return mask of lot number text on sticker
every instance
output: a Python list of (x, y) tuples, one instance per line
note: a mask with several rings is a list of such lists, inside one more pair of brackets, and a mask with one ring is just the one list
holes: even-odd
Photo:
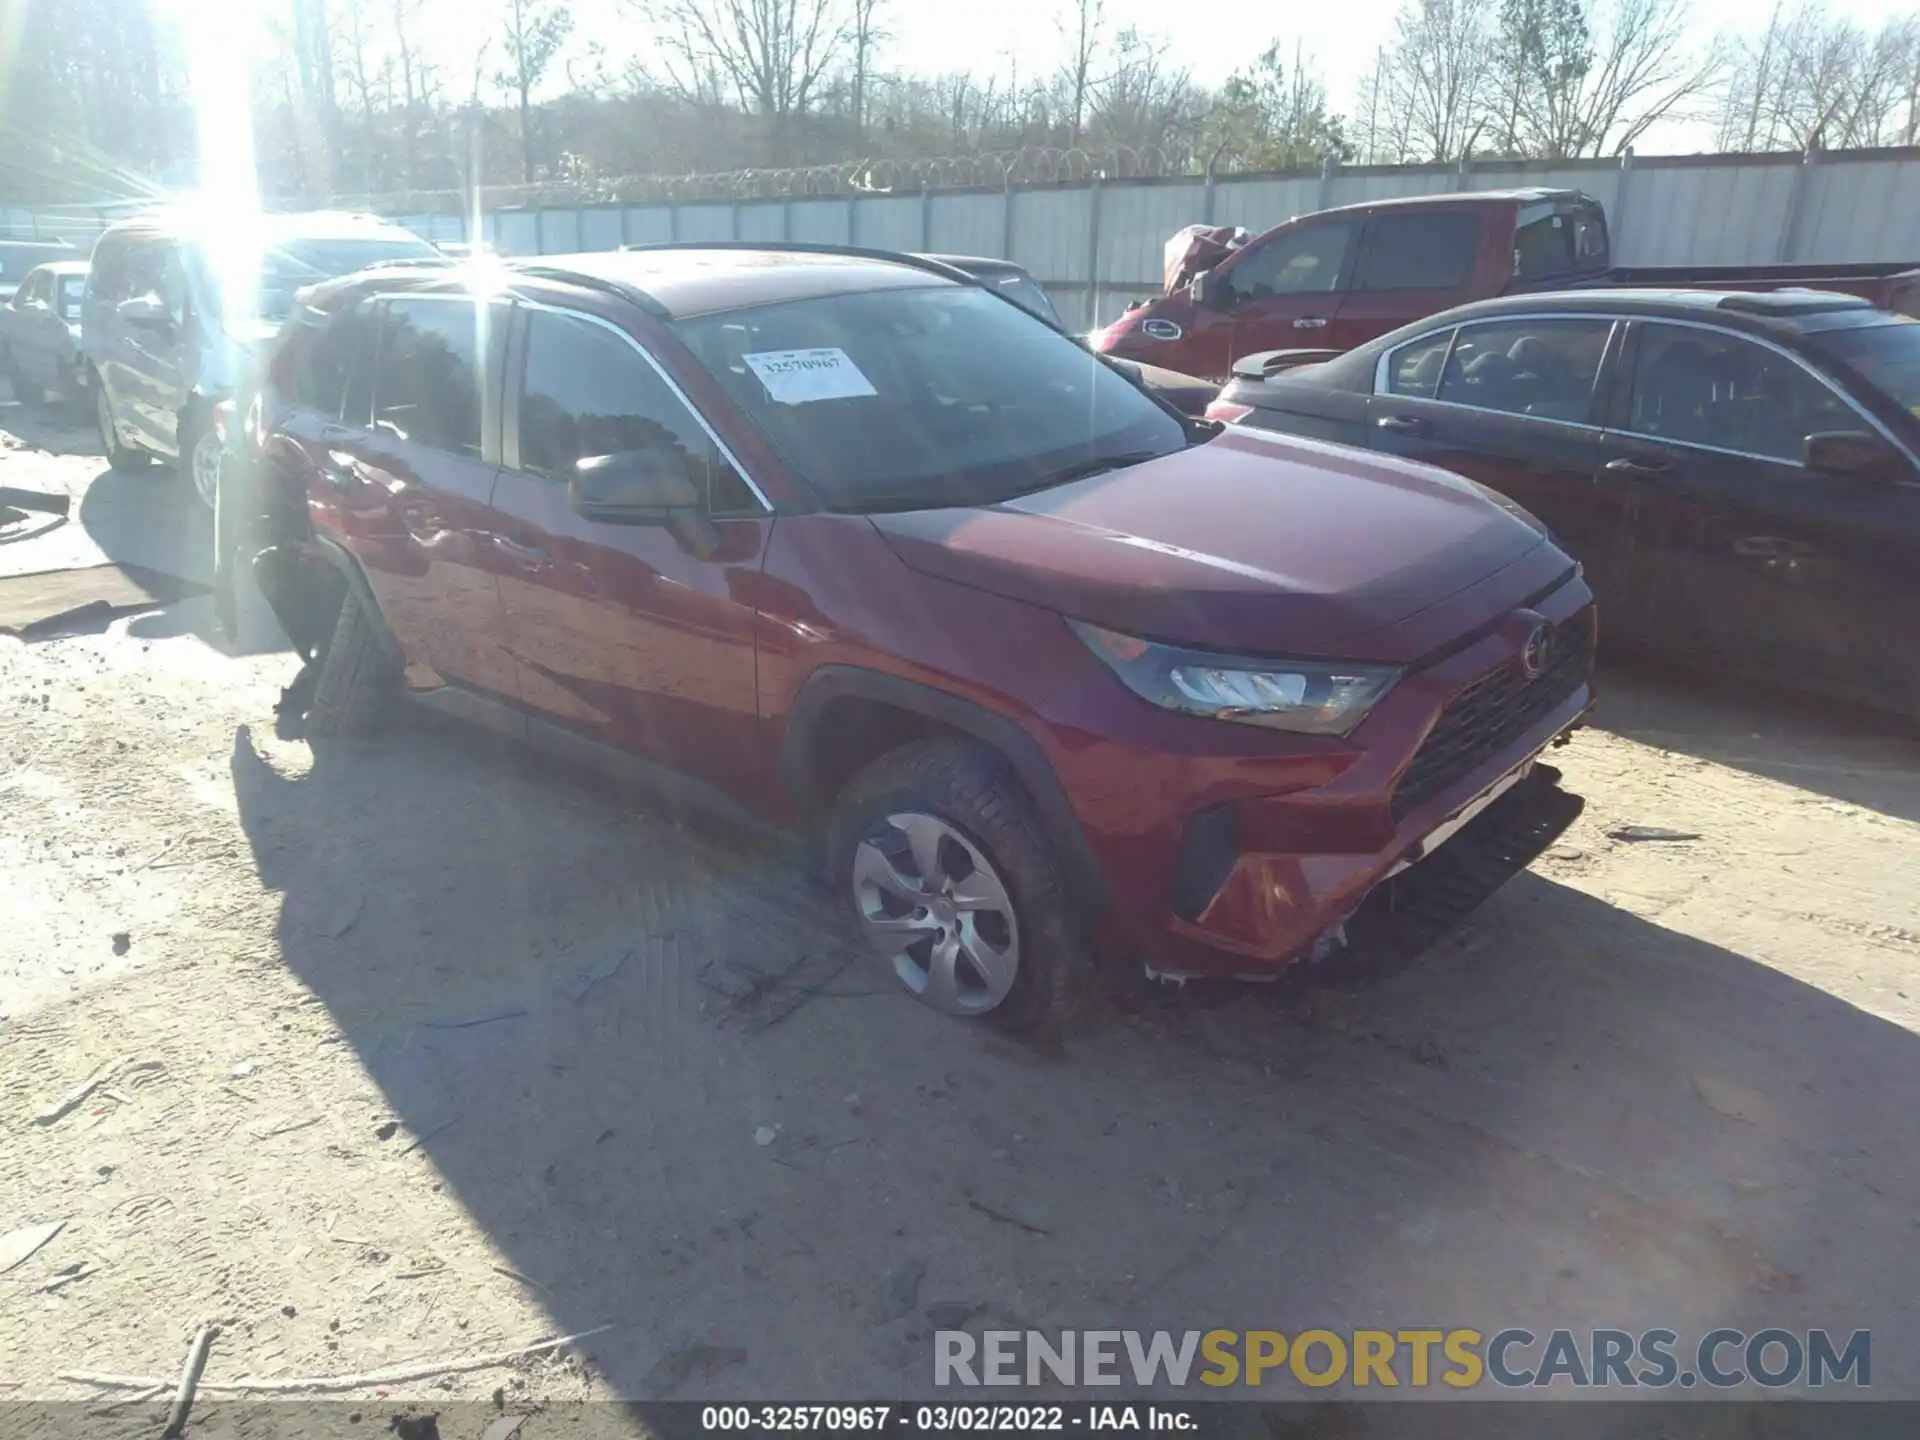
[(753, 370), (774, 402), (791, 405), (834, 399), (873, 396), (878, 392), (842, 349), (830, 347), (743, 354), (741, 359)]

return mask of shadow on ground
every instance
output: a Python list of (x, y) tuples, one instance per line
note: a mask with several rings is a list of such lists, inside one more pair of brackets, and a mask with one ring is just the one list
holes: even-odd
[(230, 761), (239, 813), (264, 885), (282, 895), (278, 943), (506, 1265), (538, 1286), (558, 1331), (620, 1326), (591, 1346), (615, 1391), (630, 1397), (815, 1397), (927, 1393), (935, 1328), (1254, 1328), (1553, 1325), (1877, 1327), (1875, 1378), (1906, 1394), (1918, 1359), (1908, 1307), (1920, 1290), (1915, 1218), (1920, 1052), (1910, 1034), (1782, 974), (1526, 873), (1446, 939), (1376, 985), (1249, 991), (1234, 1005), (1166, 997), (1100, 1009), (1060, 1054), (1046, 1055), (918, 1008), (865, 960), (839, 915), (781, 850), (673, 817), (468, 732), (415, 720), (366, 748), (319, 747), (306, 774), (276, 772), (239, 730)]
[(1920, 720), (1848, 705), (1774, 686), (1722, 677), (1638, 656), (1604, 663), (1593, 725), (1641, 743), (1694, 756), (1906, 820), (1920, 822)]

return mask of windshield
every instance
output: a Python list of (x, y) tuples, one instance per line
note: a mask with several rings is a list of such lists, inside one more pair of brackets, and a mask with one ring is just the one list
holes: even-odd
[(1920, 418), (1920, 322), (1906, 317), (1888, 317), (1884, 324), (1817, 332), (1808, 336), (1809, 345), (1836, 359), (1907, 412)]
[[(320, 238), (288, 237), (261, 252), (257, 311), (262, 320), (280, 321), (291, 311), (294, 294), (305, 287), (371, 266), (396, 260), (445, 259), (430, 243), (407, 234), (349, 238)], [(199, 287), (207, 296), (209, 306), (219, 313), (221, 286), (206, 284)]]
[(988, 275), (980, 277), (983, 283), (1050, 324), (1058, 326), (1061, 322), (1045, 290), (1031, 277), (1023, 273), (1015, 272), (999, 275)]
[(1061, 481), (1089, 466), (1167, 454), (1187, 443), (1183, 424), (1112, 370), (1052, 329), (979, 289), (944, 285), (823, 297), (700, 317), (677, 327), (689, 347), (761, 429), (772, 446), (838, 510), (912, 509), (992, 503)]
[(70, 275), (60, 277), (58, 281), (58, 309), (63, 318), (76, 323), (80, 318), (85, 280), (85, 275)]

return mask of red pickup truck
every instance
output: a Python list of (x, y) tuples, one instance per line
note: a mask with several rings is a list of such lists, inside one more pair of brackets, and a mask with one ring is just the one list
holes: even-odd
[(1859, 295), (1885, 309), (1920, 314), (1920, 264), (1625, 268), (1612, 266), (1605, 212), (1597, 200), (1577, 190), (1520, 189), (1437, 195), (1371, 202), (1298, 216), (1264, 233), (1177, 289), (1133, 309), (1089, 338), (1094, 348), (1117, 356), (1211, 379), (1225, 379), (1241, 357), (1275, 351), (1341, 352), (1412, 321), (1465, 302), (1531, 289), (1613, 286), (1763, 290), (1810, 287)]

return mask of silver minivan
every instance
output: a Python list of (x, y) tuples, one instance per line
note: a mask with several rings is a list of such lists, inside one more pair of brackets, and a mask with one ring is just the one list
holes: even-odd
[(431, 244), (393, 223), (374, 216), (319, 212), (209, 221), (182, 214), (132, 220), (107, 229), (95, 246), (81, 311), (82, 343), (102, 444), (115, 470), (137, 469), (155, 458), (184, 465), (199, 501), (214, 506), (223, 448), (211, 420), (214, 405), (239, 391), (254, 360), (291, 308), (295, 293), (305, 286), (377, 264), (408, 260), (447, 264)]

